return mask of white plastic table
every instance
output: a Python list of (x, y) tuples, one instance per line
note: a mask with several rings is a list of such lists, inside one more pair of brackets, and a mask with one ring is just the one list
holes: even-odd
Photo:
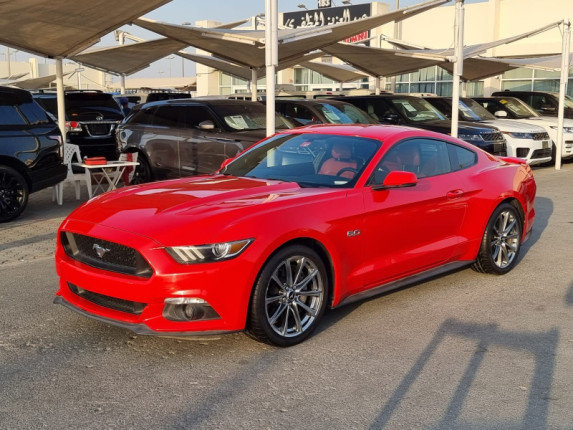
[(72, 163), (76, 166), (85, 168), (86, 180), (89, 198), (91, 199), (99, 189), (103, 192), (116, 189), (124, 171), (128, 167), (134, 167), (138, 165), (138, 162), (130, 161), (109, 161), (105, 164), (96, 164)]

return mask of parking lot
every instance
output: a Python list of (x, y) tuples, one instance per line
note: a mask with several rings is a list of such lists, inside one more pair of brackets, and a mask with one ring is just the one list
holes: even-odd
[(559, 171), (546, 167), (533, 169), (538, 185), (535, 226), (530, 240), (524, 245), (518, 266), (506, 276), (496, 277), (466, 269), (408, 288), (331, 311), (310, 340), (285, 350), (263, 345), (240, 333), (217, 337), (167, 338), (140, 336), (81, 316), (52, 303), (58, 283), (52, 260), (57, 226), (72, 209), (88, 198), (76, 201), (72, 188), (66, 188), (63, 207), (53, 203), (50, 189), (31, 195), (28, 208), (17, 221), (0, 226), (0, 306), (0, 429), (49, 428), (53, 429), (152, 428), (249, 429), (573, 429), (573, 265), (571, 261), (573, 237), (573, 163), (566, 163)]

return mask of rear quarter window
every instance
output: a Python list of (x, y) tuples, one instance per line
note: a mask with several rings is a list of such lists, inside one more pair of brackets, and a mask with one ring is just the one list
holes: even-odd
[(448, 144), (448, 149), (452, 171), (456, 171), (464, 169), (472, 166), (477, 163), (477, 154), (470, 150), (460, 146), (451, 144)]

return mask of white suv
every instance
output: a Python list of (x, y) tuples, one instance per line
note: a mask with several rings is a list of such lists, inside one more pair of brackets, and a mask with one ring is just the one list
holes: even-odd
[[(527, 161), (528, 164), (533, 165), (546, 163), (551, 161), (552, 155), (552, 141), (547, 131), (543, 128), (537, 125), (532, 125), (519, 121), (498, 119), (484, 108), (481, 104), (469, 98), (460, 98), (459, 107), (460, 119), (466, 121), (472, 121), (493, 126), (499, 129), (503, 134), (507, 142), (507, 155), (511, 157), (521, 158)], [(444, 114), (450, 116), (452, 109), (452, 102), (451, 98), (439, 97), (424, 97), (428, 101)]]
[[(499, 96), (495, 97), (477, 97), (472, 98), (479, 103), (498, 118), (505, 118), (509, 120), (518, 120), (526, 123), (543, 127), (548, 133), (553, 142), (557, 142), (558, 126), (558, 121), (557, 117), (545, 116), (541, 116), (532, 108), (520, 99), (513, 97), (508, 97)], [(573, 119), (564, 119), (563, 136), (562, 159), (573, 159)], [(552, 158), (555, 159), (555, 145), (553, 145), (552, 151)]]

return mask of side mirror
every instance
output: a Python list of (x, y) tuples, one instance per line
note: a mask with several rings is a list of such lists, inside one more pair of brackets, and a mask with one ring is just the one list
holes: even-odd
[(504, 110), (499, 110), (494, 113), (495, 117), (500, 118), (506, 118), (507, 116), (507, 112), (503, 111)]
[(382, 122), (386, 122), (392, 124), (398, 124), (400, 121), (398, 114), (394, 113), (389, 113), (385, 114), (382, 120)]
[(220, 167), (218, 170), (219, 173), (223, 172), (226, 167), (230, 162), (234, 160), (235, 157), (231, 157), (226, 159), (222, 162)]
[(213, 130), (215, 127), (214, 123), (210, 120), (206, 120), (199, 123), (199, 129), (204, 130)]
[(375, 190), (382, 190), (386, 189), (399, 188), (412, 187), (416, 185), (418, 181), (417, 177), (414, 173), (405, 171), (392, 171), (388, 173), (383, 182), (382, 185), (376, 185), (372, 187)]

